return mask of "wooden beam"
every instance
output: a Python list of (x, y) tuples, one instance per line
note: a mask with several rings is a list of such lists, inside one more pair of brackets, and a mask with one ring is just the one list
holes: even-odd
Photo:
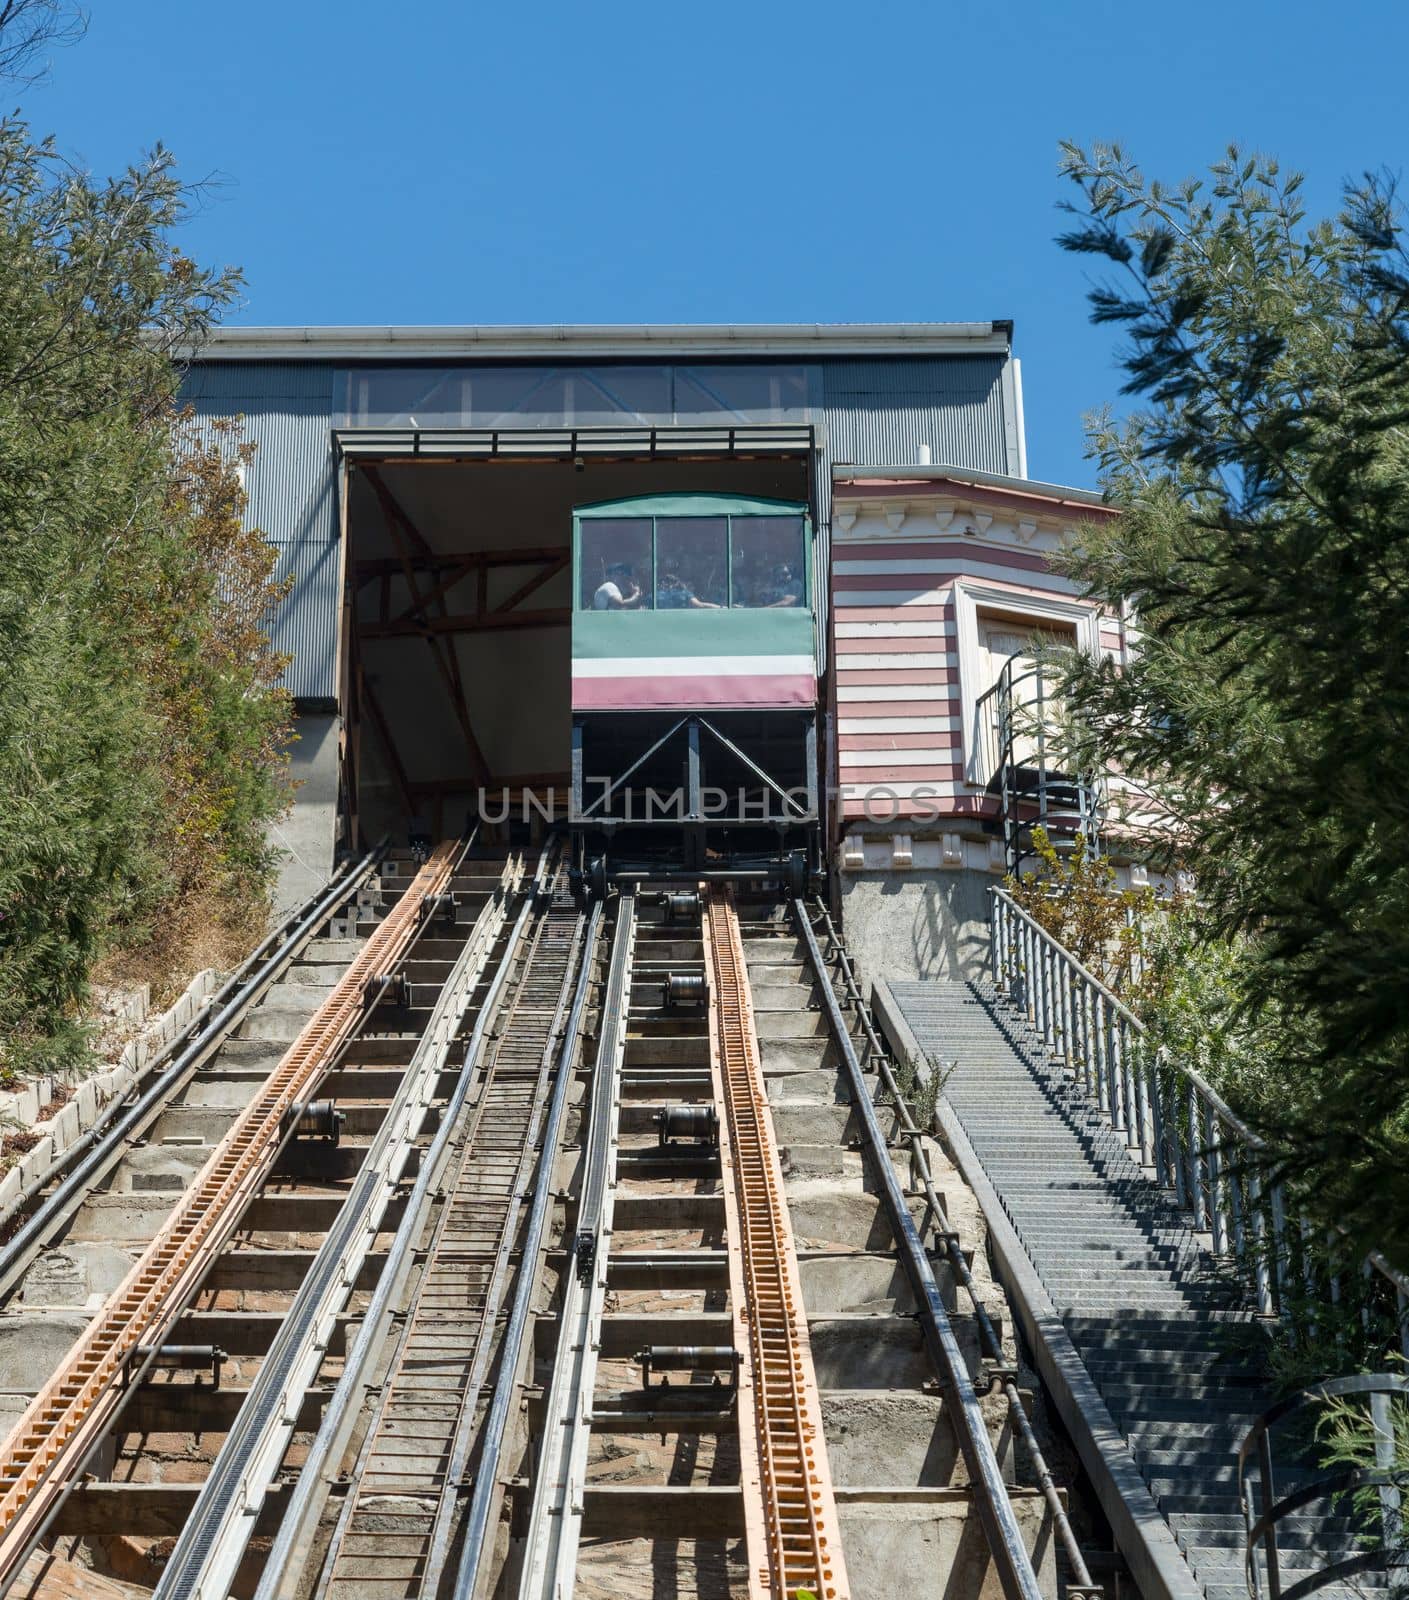
[(364, 475), (374, 491), (385, 518), (390, 522), (397, 523), (422, 557), (431, 557), (434, 553), (428, 541), (420, 532), (386, 485), (376, 467), (364, 466)]
[[(421, 597), (423, 606), (439, 601), (450, 591), (476, 570), (473, 562), (463, 562), (450, 569), (448, 575), (436, 582), (430, 590), (425, 592)], [(413, 605), (403, 610), (394, 620), (399, 621), (407, 619), (415, 614), (417, 608)], [(384, 584), (389, 583), (389, 578), (384, 578)]]
[[(583, 1537), (619, 1540), (694, 1539), (735, 1540), (744, 1533), (743, 1490), (737, 1486), (694, 1483), (677, 1485), (587, 1483), (582, 1487)], [(513, 1496), (512, 1525), (517, 1533), (527, 1532), (527, 1516), (532, 1486), (528, 1479), (512, 1479), (507, 1486)], [(648, 1423), (639, 1427), (642, 1433), (656, 1432)]]
[[(251, 1392), (245, 1388), (185, 1383), (147, 1383), (134, 1388), (125, 1404), (116, 1430), (119, 1434), (170, 1433), (227, 1433)], [(315, 1432), (332, 1391), (325, 1388), (307, 1391), (298, 1405), (298, 1430)]]
[[(431, 552), (427, 554), (413, 553), (412, 564), (417, 572), (435, 573), (462, 566), (473, 568), (482, 565), (491, 568), (528, 566), (559, 559), (570, 554), (569, 547), (561, 545), (467, 551)], [(353, 563), (354, 574), (359, 585), (386, 575), (398, 575), (405, 569), (400, 557), (365, 557)]]
[(494, 608), (496, 612), (502, 613), (511, 612), (518, 603), (565, 569), (570, 564), (571, 552), (565, 552), (541, 571), (524, 582)]
[[(192, 1512), (202, 1487), (200, 1483), (169, 1484), (105, 1481), (85, 1484), (60, 1503), (51, 1527), (60, 1536), (101, 1536), (168, 1537), (180, 1534)], [(276, 1532), (285, 1514), (291, 1487), (283, 1484), (271, 1490), (264, 1499), (252, 1530), (257, 1536)]]
[(504, 629), (560, 627), (570, 625), (572, 609), (564, 607), (522, 612), (487, 612), (481, 615), (474, 613), (388, 623), (363, 623), (359, 630), (364, 640), (423, 637), (494, 631)]
[[(534, 574), (495, 609), (507, 610), (569, 564), (571, 558), (570, 551), (563, 551), (554, 556), (491, 563), (472, 556), (467, 556), (450, 568), (447, 574), (421, 595), (422, 611), (434, 602), (440, 602), (454, 588), (473, 574), (478, 577), (476, 609), (480, 614), (487, 611), (487, 580), (490, 567), (510, 568), (548, 563), (546, 569)], [(418, 608), (413, 604), (402, 611), (393, 621), (404, 621), (415, 615)], [(412, 569), (419, 570), (413, 560)], [(383, 585), (390, 579), (384, 575)]]

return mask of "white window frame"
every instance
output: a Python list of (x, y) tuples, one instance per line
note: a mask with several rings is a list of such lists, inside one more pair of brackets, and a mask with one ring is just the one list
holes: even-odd
[(978, 612), (995, 613), (1036, 630), (1043, 624), (1055, 622), (1075, 627), (1077, 647), (1095, 655), (1100, 652), (1100, 619), (1098, 610), (1087, 603), (1029, 592), (1021, 593), (968, 579), (955, 579), (954, 594), (960, 697), (964, 783), (971, 788), (981, 788), (977, 763), (981, 746), (978, 722), (978, 698), (983, 691)]

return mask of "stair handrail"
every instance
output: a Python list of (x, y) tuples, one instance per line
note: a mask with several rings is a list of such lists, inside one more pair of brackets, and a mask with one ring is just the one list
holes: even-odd
[[(1395, 1403), (1402, 1408), (1409, 1397), (1409, 1377), (1391, 1373), (1362, 1373), (1325, 1381), (1288, 1395), (1254, 1421), (1237, 1452), (1237, 1480), (1245, 1527), (1245, 1576), (1250, 1595), (1264, 1600), (1264, 1579), (1268, 1600), (1296, 1600), (1364, 1573), (1393, 1569), (1402, 1572), (1409, 1564), (1409, 1551), (1403, 1538), (1403, 1473), (1396, 1465), (1397, 1453)], [(1368, 1396), (1374, 1439), (1374, 1466), (1345, 1465), (1279, 1496), (1273, 1454), (1272, 1431), (1289, 1417), (1346, 1396)], [(1318, 1501), (1343, 1502), (1347, 1495), (1360, 1495), (1369, 1490), (1378, 1491), (1380, 1540), (1349, 1557), (1327, 1563), (1289, 1587), (1284, 1587), (1278, 1538), (1279, 1524)]]
[[(1148, 1038), (1148, 1028), (1125, 1002), (1033, 917), (1015, 902), (1007, 890), (992, 885), (989, 892), (1012, 907), (1085, 983), (1103, 996), (1107, 1005), (1124, 1019), (1128, 1026), (1141, 1037)], [(1266, 1150), (1268, 1145), (1237, 1114), (1197, 1070), (1182, 1063), (1174, 1063), (1173, 1070), (1188, 1079), (1220, 1117), (1250, 1148)]]
[[(1192, 1212), (1196, 1226), (1211, 1233), (1215, 1256), (1234, 1259), (1238, 1270), (1253, 1282), (1260, 1316), (1290, 1314), (1291, 1234), (1304, 1242), (1313, 1236), (1308, 1220), (1288, 1218), (1284, 1183), (1267, 1169), (1270, 1149), (1196, 1070), (1161, 1048), (1148, 1050), (1148, 1030), (1131, 1009), (1001, 886), (991, 886), (990, 955), (995, 987), (1020, 1007), (1052, 1056), (1060, 1055), (1112, 1126), (1162, 1186), (1173, 1189), (1178, 1208)], [(1409, 1358), (1409, 1277), (1374, 1250), (1364, 1260), (1394, 1290), (1402, 1350)], [(1307, 1290), (1314, 1296), (1313, 1266), (1305, 1249), (1300, 1251)]]

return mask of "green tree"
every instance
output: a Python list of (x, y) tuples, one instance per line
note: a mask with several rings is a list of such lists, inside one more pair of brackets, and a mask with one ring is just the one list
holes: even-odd
[(106, 183), (80, 174), (18, 120), (0, 122), (0, 823), (0, 1069), (11, 1073), (73, 1060), (82, 1047), (81, 1007), (95, 961), (114, 950), (147, 951), (159, 965), (177, 960), (176, 945), (198, 922), (247, 931), (265, 901), (264, 824), (284, 803), (281, 745), (288, 705), (271, 687), (279, 668), (260, 626), (273, 597), (268, 546), (243, 528), (237, 445), (229, 436), (201, 437), (173, 411), (182, 353), (198, 343), (237, 290), (237, 274), (198, 268), (170, 242), (190, 200), (164, 150)]
[(1251, 1110), (1313, 1207), (1401, 1259), (1409, 1258), (1409, 746), (1409, 280), (1393, 188), (1375, 178), (1348, 189), (1335, 219), (1308, 222), (1298, 177), (1232, 149), (1206, 179), (1168, 187), (1147, 179), (1118, 147), (1065, 148), (1063, 169), (1081, 193), (1064, 247), (1105, 261), (1113, 276), (1090, 292), (1094, 320), (1124, 330), (1125, 391), (1141, 402), (1126, 422), (1098, 419), (1093, 444), (1121, 518), (1087, 530), (1071, 569), (1107, 605), (1133, 607), (1143, 635), (1135, 664), (1075, 663), (1066, 688), (1091, 760), (1118, 764), (1139, 784), (1140, 804), (1127, 823), (1148, 849), (1194, 869), (1202, 905), (1199, 942), (1229, 941), (1229, 955), (1212, 960), (1221, 997), (1234, 996), (1270, 1056)]

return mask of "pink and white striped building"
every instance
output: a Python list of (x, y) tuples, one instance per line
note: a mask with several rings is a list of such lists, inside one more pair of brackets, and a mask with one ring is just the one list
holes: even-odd
[(835, 857), (848, 906), (865, 878), (884, 887), (893, 919), (896, 895), (912, 896), (928, 884), (916, 905), (919, 923), (929, 920), (921, 902), (943, 899), (945, 926), (982, 917), (985, 887), (1004, 866), (1001, 844), (990, 825), (999, 804), (984, 784), (981, 700), (1010, 656), (1026, 652), (1035, 636), (1122, 655), (1130, 643), (1122, 619), (1102, 615), (1051, 562), (1084, 523), (1113, 515), (1096, 494), (1016, 478), (939, 466), (883, 469), (839, 466), (834, 470), (830, 575), (832, 779), (837, 793)]

